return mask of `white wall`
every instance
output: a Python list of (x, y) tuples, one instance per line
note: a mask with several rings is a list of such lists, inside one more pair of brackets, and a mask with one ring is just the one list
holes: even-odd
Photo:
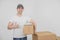
[[(60, 27), (60, 10), (59, 12), (60, 8), (60, 0), (0, 0), (0, 40), (12, 40), (13, 36), (13, 30), (11, 30), (11, 31), (7, 29), (7, 25), (9, 17), (12, 16), (16, 14), (16, 8), (17, 4), (22, 3), (24, 5), (25, 9), (23, 13), (24, 15), (28, 15), (32, 17), (34, 20), (35, 18), (35, 20), (37, 24), (37, 30), (35, 30), (39, 32), (40, 31), (50, 31), (57, 34), (59, 37), (60, 35), (60, 31), (59, 33)], [(31, 40), (31, 36), (28, 36), (28, 40)]]
[(60, 35), (60, 31), (59, 33), (60, 27), (60, 0), (40, 0), (36, 1), (38, 2), (36, 7), (39, 8), (34, 12), (36, 13), (35, 17), (36, 15), (36, 19), (38, 22), (38, 26), (37, 31), (50, 31), (57, 34), (59, 37)]

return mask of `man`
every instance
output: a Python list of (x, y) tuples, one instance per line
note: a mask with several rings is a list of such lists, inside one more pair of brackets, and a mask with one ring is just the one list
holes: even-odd
[(23, 16), (22, 13), (24, 9), (23, 5), (22, 4), (18, 4), (17, 7), (17, 15), (10, 18), (8, 25), (8, 29), (11, 29), (9, 30), (13, 29), (13, 40), (27, 40), (27, 36), (25, 34), (24, 36), (23, 30), (24, 24), (26, 24), (28, 22), (32, 23), (33, 26), (35, 26), (35, 24), (33, 20), (29, 17)]

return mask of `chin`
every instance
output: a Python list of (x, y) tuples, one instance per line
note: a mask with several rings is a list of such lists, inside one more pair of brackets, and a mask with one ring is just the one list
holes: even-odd
[(22, 14), (22, 12), (19, 12), (19, 14)]

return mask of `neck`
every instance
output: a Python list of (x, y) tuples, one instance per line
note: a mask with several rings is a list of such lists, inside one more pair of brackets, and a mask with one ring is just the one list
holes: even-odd
[(22, 16), (22, 14), (18, 13), (17, 12), (17, 16)]

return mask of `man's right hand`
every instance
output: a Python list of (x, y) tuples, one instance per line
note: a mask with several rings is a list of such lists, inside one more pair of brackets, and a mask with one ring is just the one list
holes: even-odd
[(14, 28), (19, 28), (19, 23), (18, 25), (15, 21), (13, 29)]
[(19, 28), (19, 25), (15, 22), (16, 23), (9, 22), (8, 25), (8, 29), (14, 29)]

